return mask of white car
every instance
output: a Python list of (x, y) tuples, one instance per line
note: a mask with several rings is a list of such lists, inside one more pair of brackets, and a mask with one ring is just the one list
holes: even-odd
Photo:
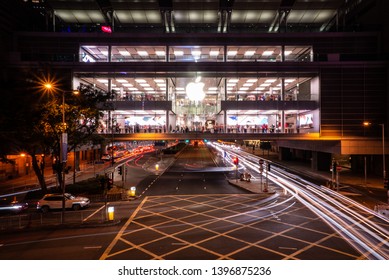
[[(37, 209), (45, 213), (52, 209), (62, 209), (62, 204), (63, 198), (62, 194), (46, 194), (43, 198), (38, 201), (37, 205)], [(65, 196), (65, 208), (68, 209), (79, 210), (83, 208), (89, 207), (90, 203), (89, 199), (85, 197), (77, 197), (72, 195), (68, 193), (65, 193), (64, 198)]]

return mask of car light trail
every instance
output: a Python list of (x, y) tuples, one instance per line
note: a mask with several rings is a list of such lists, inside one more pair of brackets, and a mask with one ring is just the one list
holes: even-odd
[[(267, 172), (268, 179), (288, 193), (291, 199), (294, 198), (303, 204), (318, 216), (330, 226), (357, 250), (359, 251), (364, 258), (371, 259), (385, 260), (389, 259), (389, 219), (331, 189), (317, 185), (306, 180), (279, 167), (273, 166), (271, 171)], [(258, 162), (259, 158), (242, 151), (238, 153), (234, 150), (214, 144), (230, 157), (239, 156), (240, 164), (254, 174), (259, 174), (259, 166)]]

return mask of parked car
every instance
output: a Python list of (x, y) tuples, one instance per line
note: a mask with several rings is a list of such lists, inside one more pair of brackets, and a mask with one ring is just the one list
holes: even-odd
[[(46, 212), (50, 210), (57, 209), (62, 209), (62, 204), (63, 198), (62, 194), (46, 194), (44, 197), (37, 202), (37, 209), (45, 213)], [(66, 192), (64, 196), (65, 200), (65, 208), (68, 209), (79, 210), (82, 208), (86, 208), (90, 206), (90, 202), (89, 198), (83, 197), (74, 196)]]
[(18, 214), (28, 209), (28, 203), (24, 202), (20, 202), (15, 200), (11, 201), (7, 200), (0, 200), (0, 213), (3, 214)]

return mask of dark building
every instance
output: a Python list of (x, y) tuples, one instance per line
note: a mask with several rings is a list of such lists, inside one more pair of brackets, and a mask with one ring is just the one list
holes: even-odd
[[(388, 122), (388, 25), (386, 15), (388, 1), (351, 1), (343, 0), (321, 1), (284, 0), (258, 1), (239, 0), (179, 1), (90, 0), (86, 1), (32, 0), (1, 2), (1, 57), (3, 78), (24, 68), (37, 68), (47, 64), (68, 79), (69, 88), (75, 88), (81, 84), (88, 84), (113, 93), (110, 110), (106, 110), (101, 132), (111, 132), (115, 126), (125, 139), (136, 139), (142, 133), (160, 133), (160, 139), (170, 139), (172, 133), (184, 130), (195, 132), (210, 132), (211, 139), (272, 140), (282, 159), (298, 159), (310, 162), (313, 169), (328, 170), (333, 158), (341, 160), (345, 157), (353, 170), (363, 170), (365, 156), (371, 171), (381, 175), (385, 133)], [(370, 122), (370, 126), (363, 126), (363, 122)]]

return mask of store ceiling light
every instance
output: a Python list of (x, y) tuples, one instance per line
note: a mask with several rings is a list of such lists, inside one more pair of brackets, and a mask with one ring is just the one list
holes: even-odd
[(127, 51), (119, 51), (120, 54), (124, 56), (131, 56), (131, 54)]
[(138, 55), (143, 56), (148, 56), (148, 52), (146, 51), (138, 51), (138, 53), (137, 51)]
[(264, 56), (269, 56), (273, 54), (275, 52), (273, 51), (265, 51), (261, 54)]
[(244, 55), (245, 56), (252, 56), (256, 53), (255, 52), (254, 50), (249, 50), (245, 52)]

